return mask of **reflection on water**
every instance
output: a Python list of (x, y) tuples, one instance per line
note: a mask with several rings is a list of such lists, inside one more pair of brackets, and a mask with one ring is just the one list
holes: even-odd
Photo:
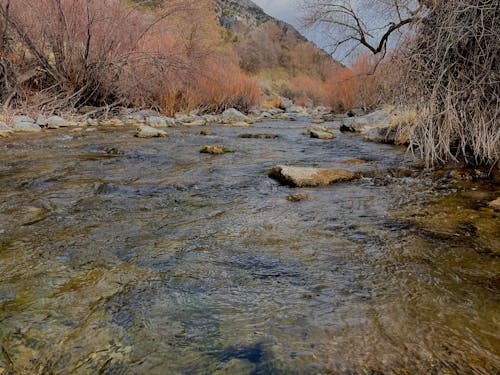
[[(214, 137), (198, 137), (199, 129), (172, 129), (170, 139), (138, 140), (130, 128), (68, 134), (59, 131), (33, 136), (12, 137), (0, 144), (0, 346), (0, 373), (57, 374), (267, 374), (436, 373), (490, 374), (500, 372), (499, 325), (500, 308), (499, 217), (484, 203), (498, 195), (498, 187), (484, 185), (474, 192), (470, 186), (441, 186), (430, 178), (394, 176), (391, 170), (407, 167), (402, 149), (363, 142), (355, 136), (340, 135), (333, 141), (313, 140), (301, 134), (307, 124), (268, 122), (249, 130), (280, 135), (273, 139), (238, 138), (243, 129), (213, 126)], [(267, 178), (268, 169), (278, 164), (346, 168), (346, 159), (351, 170), (366, 171), (373, 177), (323, 188), (291, 190)], [(238, 152), (220, 156), (202, 155), (197, 151), (207, 143), (219, 143)], [(307, 192), (313, 199), (291, 204), (285, 197), (295, 192)], [(368, 161), (352, 163), (353, 158)]]

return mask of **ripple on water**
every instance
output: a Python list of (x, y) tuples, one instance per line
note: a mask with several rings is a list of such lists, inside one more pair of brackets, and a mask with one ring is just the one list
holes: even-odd
[[(86, 132), (61, 141), (61, 132), (47, 132), (35, 137), (12, 137), (0, 151), (0, 339), (0, 368), (20, 373), (96, 373), (119, 374), (212, 373), (216, 374), (495, 373), (500, 372), (498, 336), (499, 299), (498, 216), (485, 203), (498, 195), (498, 186), (484, 185), (476, 192), (467, 187), (442, 185), (413, 171), (401, 173), (397, 170), (410, 167), (401, 148), (362, 142), (357, 136), (340, 134), (330, 142), (318, 142), (302, 134), (308, 123), (263, 122), (253, 132), (280, 135), (274, 139), (246, 139), (238, 137), (249, 130), (209, 125), (216, 135), (210, 140), (237, 151), (232, 154), (211, 157), (198, 152), (208, 141), (194, 129), (170, 129), (170, 139), (137, 140), (131, 128)], [(368, 172), (369, 178), (317, 189), (294, 189), (277, 185), (266, 173), (277, 164), (339, 168)], [(290, 203), (285, 197), (296, 192), (311, 194), (309, 201)]]

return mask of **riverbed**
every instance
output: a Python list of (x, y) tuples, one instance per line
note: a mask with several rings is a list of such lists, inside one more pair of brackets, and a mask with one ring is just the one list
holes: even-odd
[[(335, 140), (317, 140), (302, 134), (310, 123), (269, 121), (248, 128), (207, 126), (215, 135), (201, 136), (198, 127), (168, 128), (169, 138), (134, 139), (134, 127), (103, 127), (75, 132), (56, 130), (33, 135), (16, 135), (0, 141), (0, 374), (424, 374), (491, 374), (500, 372), (500, 270), (499, 215), (486, 205), (500, 195), (498, 183), (447, 181), (414, 167), (404, 148), (365, 142), (359, 136), (337, 132)], [(370, 177), (315, 189), (285, 187), (268, 177), (270, 169), (278, 164), (328, 168), (346, 168)], [(222, 155), (199, 154), (201, 146), (218, 143), (236, 152)], [(266, 133), (280, 136), (273, 139), (238, 138), (243, 133)], [(311, 199), (296, 203), (287, 200), (289, 194), (306, 193)]]

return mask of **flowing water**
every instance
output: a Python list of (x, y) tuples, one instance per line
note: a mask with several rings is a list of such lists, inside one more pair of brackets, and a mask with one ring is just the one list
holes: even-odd
[[(500, 270), (499, 215), (486, 205), (500, 194), (498, 186), (483, 183), (449, 184), (418, 171), (396, 171), (412, 167), (405, 160), (405, 149), (364, 142), (359, 137), (340, 133), (334, 141), (315, 140), (302, 135), (307, 123), (266, 122), (247, 129), (213, 126), (214, 136), (198, 136), (199, 128), (172, 128), (168, 139), (135, 139), (132, 128), (105, 128), (77, 133), (57, 131), (0, 140), (0, 374), (454, 374), (492, 374), (500, 372)], [(315, 189), (290, 189), (268, 178), (267, 172), (277, 164), (344, 168), (368, 172), (372, 177)], [(198, 149), (213, 142), (234, 149), (235, 153), (216, 156), (200, 154)], [(278, 133), (278, 139), (240, 139), (242, 133)], [(312, 199), (298, 203), (288, 202), (288, 194), (307, 192)], [(352, 162), (352, 157), (366, 160), (364, 164)]]

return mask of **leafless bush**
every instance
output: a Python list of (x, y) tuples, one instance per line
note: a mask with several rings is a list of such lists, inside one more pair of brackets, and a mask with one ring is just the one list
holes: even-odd
[(499, 71), (500, 63), (498, 54), (500, 50), (500, 3), (495, 0), (454, 0), (452, 1), (435, 1), (431, 7), (430, 13), (422, 20), (415, 39), (408, 48), (408, 80), (406, 84), (406, 103), (417, 108), (417, 122), (410, 129), (411, 146), (418, 149), (428, 166), (453, 160), (473, 164), (495, 165), (500, 157), (500, 130), (499, 119), (500, 75)]

